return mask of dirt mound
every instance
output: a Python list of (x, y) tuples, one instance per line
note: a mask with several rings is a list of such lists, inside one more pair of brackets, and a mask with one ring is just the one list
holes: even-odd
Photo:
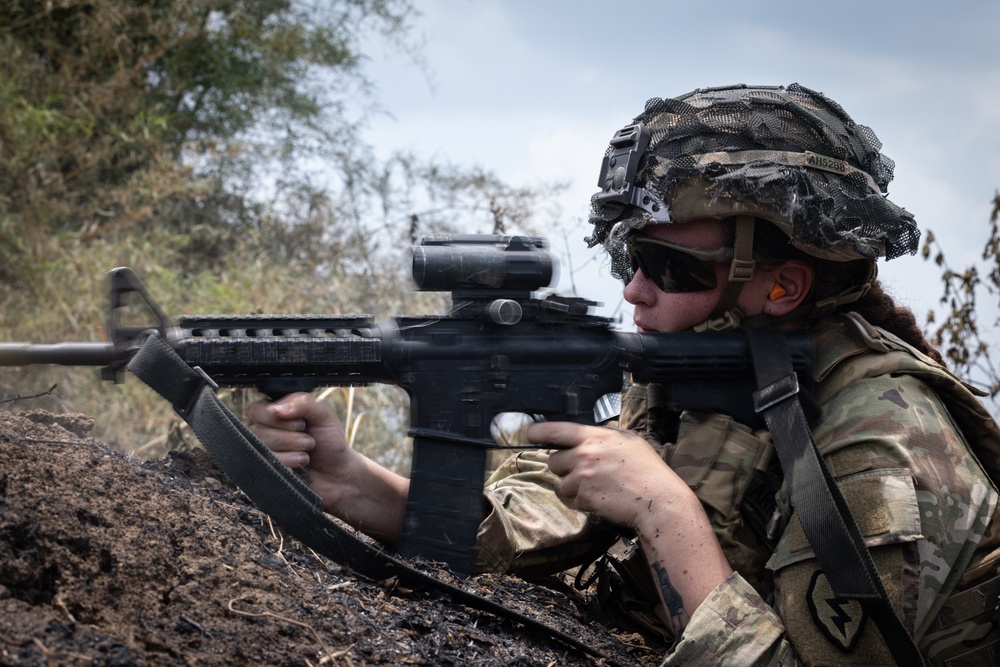
[[(199, 451), (174, 453), (159, 461), (141, 462), (109, 449), (88, 436), (94, 420), (81, 415), (56, 415), (40, 411), (13, 413), (0, 410), (0, 666), (15, 665), (347, 665), (591, 665), (594, 659), (543, 634), (508, 620), (462, 606), (436, 590), (411, 590), (394, 581), (367, 581), (283, 536)], [(547, 585), (501, 576), (481, 576), (465, 580), (463, 587), (513, 607), (588, 643), (622, 665), (656, 663), (658, 652), (640, 644), (638, 636), (616, 633), (594, 622), (583, 598)]]

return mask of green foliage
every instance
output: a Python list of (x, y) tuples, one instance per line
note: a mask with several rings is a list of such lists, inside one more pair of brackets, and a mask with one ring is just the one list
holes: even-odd
[[(344, 0), (314, 5), (286, 0), (61, 0), (57, 2), (14, 0), (0, 9), (0, 188), (0, 251), (3, 255), (2, 276), (9, 285), (33, 280), (42, 241), (54, 232), (71, 231), (82, 245), (102, 235), (156, 225), (186, 231), (195, 225), (247, 227), (260, 217), (261, 200), (247, 195), (260, 189), (260, 167), (277, 162), (287, 165), (335, 141), (358, 145), (355, 127), (339, 114), (344, 97), (369, 87), (361, 71), (360, 39), (372, 28), (403, 45), (411, 6), (404, 0)], [(295, 194), (304, 185), (286, 178), (274, 188)]]

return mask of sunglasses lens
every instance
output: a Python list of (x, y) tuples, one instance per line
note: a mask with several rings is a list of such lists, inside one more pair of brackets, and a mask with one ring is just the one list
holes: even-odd
[(717, 283), (715, 266), (711, 263), (699, 259), (679, 250), (637, 240), (631, 244), (630, 257), (633, 274), (638, 269), (661, 290), (668, 293), (704, 291), (714, 289)]

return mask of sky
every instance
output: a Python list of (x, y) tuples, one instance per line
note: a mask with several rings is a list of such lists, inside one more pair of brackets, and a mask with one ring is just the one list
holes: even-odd
[[(913, 213), (921, 230), (932, 230), (954, 269), (975, 262), (988, 235), (992, 199), (1000, 185), (1000, 6), (995, 0), (844, 0), (824, 3), (799, 0), (632, 1), (554, 0), (413, 0), (419, 15), (413, 34), (425, 41), (423, 69), (398, 52), (374, 47), (367, 71), (377, 87), (377, 98), (393, 115), (370, 118), (369, 141), (382, 153), (400, 149), (492, 171), (516, 186), (566, 182), (568, 189), (552, 198), (561, 211), (562, 229), (552, 229), (553, 248), (563, 256), (560, 292), (572, 291), (605, 304), (601, 314), (622, 316), (622, 329), (631, 329), (631, 312), (620, 307), (621, 287), (586, 247), (587, 214), (603, 154), (613, 133), (640, 112), (648, 98), (680, 95), (697, 88), (738, 83), (775, 85), (797, 83), (822, 92), (841, 104), (856, 122), (873, 128), (896, 167), (888, 198)], [(918, 257), (905, 256), (882, 265), (880, 276), (891, 294), (922, 317), (942, 294), (939, 269)]]

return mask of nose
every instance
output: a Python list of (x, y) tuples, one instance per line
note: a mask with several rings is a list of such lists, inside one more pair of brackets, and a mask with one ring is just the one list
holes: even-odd
[(625, 287), (623, 294), (624, 299), (629, 303), (633, 305), (651, 305), (655, 300), (658, 289), (652, 281), (647, 278), (640, 269), (636, 269), (631, 280)]

